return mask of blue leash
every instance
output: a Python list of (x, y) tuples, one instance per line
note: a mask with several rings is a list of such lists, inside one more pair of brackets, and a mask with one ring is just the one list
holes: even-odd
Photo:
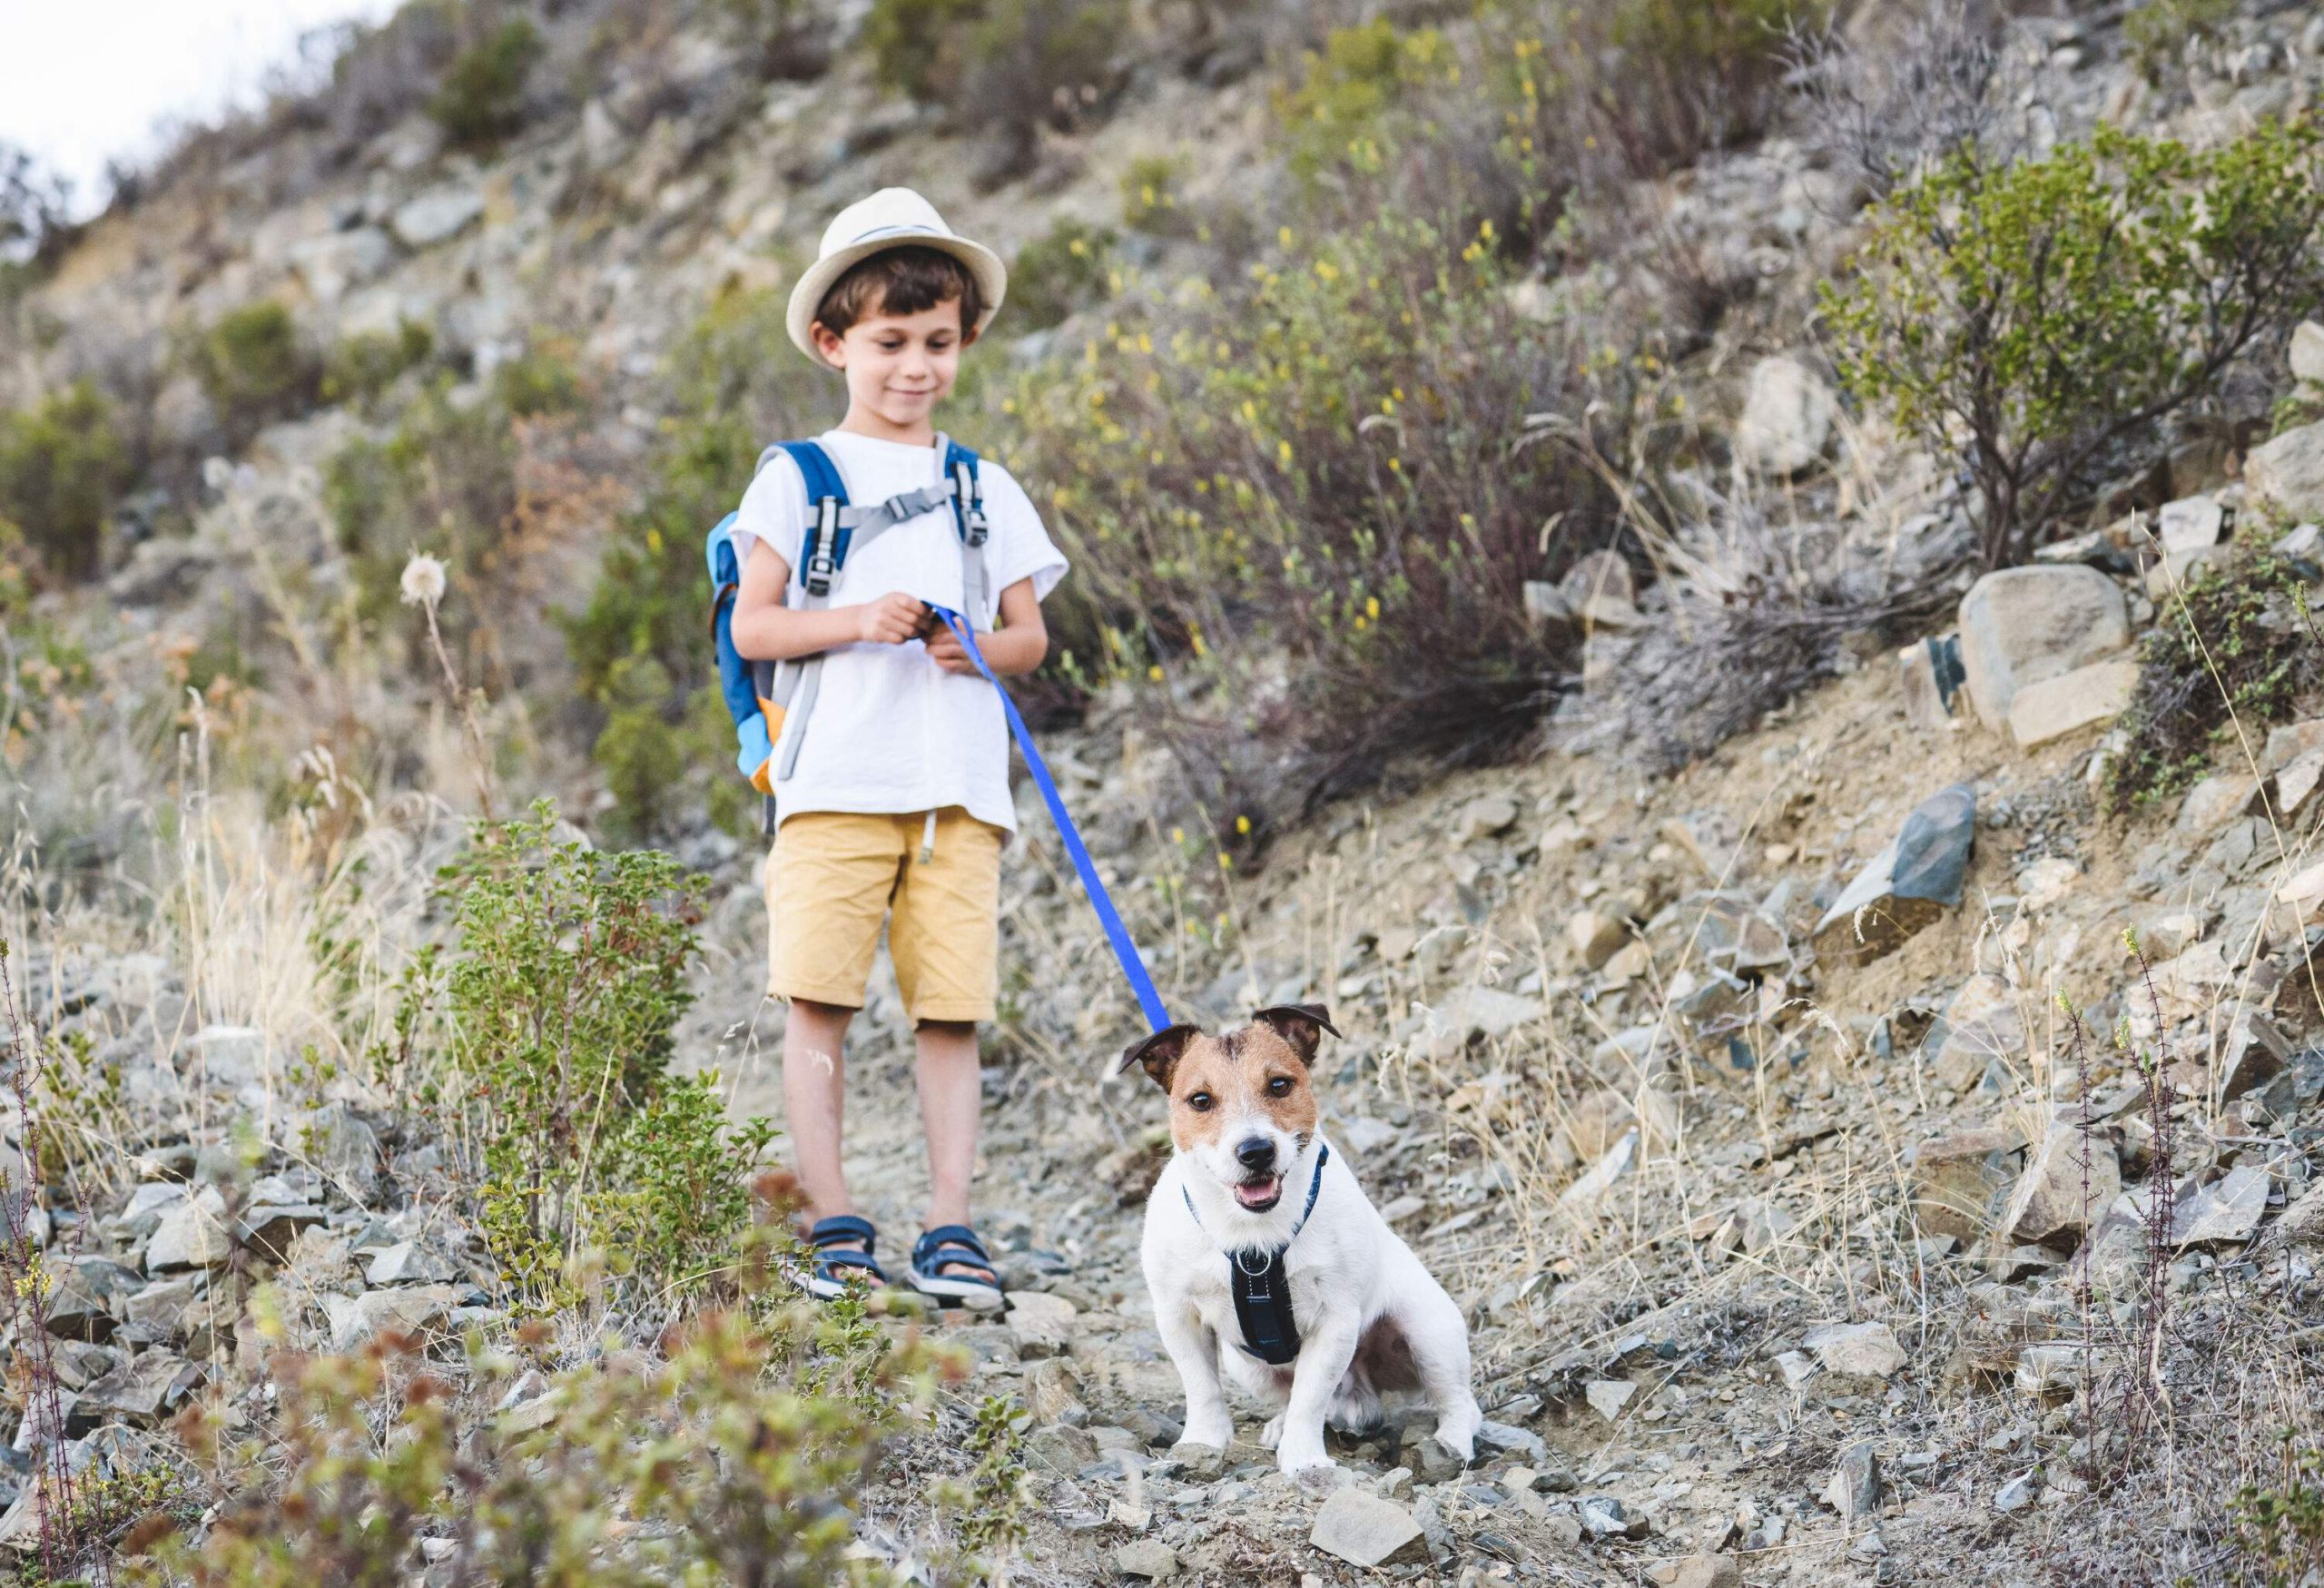
[(1056, 785), (1016, 705), (978, 648), (971, 626), (957, 611), (930, 603), (931, 608), (957, 635), (970, 658), (1000, 695), (1010, 731), (1017, 741), (1088, 895), (1099, 918), (1116, 956), (1135, 993), (1150, 1029), (1158, 1033), (1173, 1022), (1126, 926), (1116, 909)]

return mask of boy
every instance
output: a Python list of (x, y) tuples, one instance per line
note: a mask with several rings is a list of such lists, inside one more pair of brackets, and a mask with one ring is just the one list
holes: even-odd
[[(980, 1095), (976, 1024), (995, 1014), (999, 853), (1014, 823), (1002, 704), (930, 604), (961, 611), (997, 675), (1030, 673), (1048, 650), (1039, 602), (1067, 571), (1025, 492), (1003, 469), (985, 462), (980, 478), (989, 523), (978, 611), (949, 501), (852, 547), (825, 607), (807, 607), (793, 579), (811, 509), (803, 475), (789, 455), (776, 456), (745, 494), (732, 532), (742, 567), (731, 632), (742, 656), (770, 661), (821, 657), (812, 717), (787, 714), (774, 787), (777, 831), (767, 869), (771, 995), (789, 1001), (782, 1062), (793, 1156), (810, 1210), (814, 1295), (837, 1296), (851, 1274), (884, 1284), (872, 1225), (856, 1215), (841, 1169), (843, 1035), (862, 1001), (883, 915), (900, 988), (916, 1031), (918, 1087), (930, 1160), (931, 1197), (910, 1269), (915, 1288), (985, 1311), (1002, 1303), (998, 1277), (968, 1218)], [(846, 377), (846, 418), (818, 439), (844, 478), (850, 502), (865, 506), (944, 483), (943, 454), (931, 415), (953, 386), (961, 352), (984, 331), (1005, 292), (1005, 270), (990, 250), (953, 235), (923, 197), (889, 188), (842, 212), (790, 298), (788, 330), (803, 353)]]

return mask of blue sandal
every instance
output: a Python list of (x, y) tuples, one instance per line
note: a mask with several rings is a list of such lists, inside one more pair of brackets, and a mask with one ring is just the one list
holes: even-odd
[[(852, 1271), (866, 1274), (881, 1284), (887, 1280), (883, 1270), (872, 1254), (876, 1240), (874, 1227), (867, 1220), (852, 1214), (827, 1218), (812, 1226), (806, 1239), (814, 1255), (814, 1267), (805, 1284), (809, 1294), (819, 1299), (829, 1300), (844, 1296)], [(840, 1243), (860, 1242), (862, 1249), (858, 1251)]]
[(923, 1294), (946, 1301), (954, 1301), (975, 1312), (1000, 1309), (1004, 1298), (998, 1278), (943, 1274), (947, 1265), (981, 1267), (990, 1275), (997, 1273), (991, 1258), (977, 1234), (967, 1226), (952, 1225), (931, 1228), (917, 1239), (911, 1252), (911, 1276), (913, 1287)]

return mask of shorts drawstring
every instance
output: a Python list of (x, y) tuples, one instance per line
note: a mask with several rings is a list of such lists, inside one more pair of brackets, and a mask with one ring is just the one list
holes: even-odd
[(938, 813), (932, 808), (927, 813), (924, 824), (921, 846), (919, 856), (919, 863), (924, 865), (933, 862)]

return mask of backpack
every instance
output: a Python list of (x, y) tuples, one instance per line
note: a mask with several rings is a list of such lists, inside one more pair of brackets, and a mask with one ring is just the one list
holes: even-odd
[[(852, 551), (894, 527), (950, 502), (963, 560), (963, 606), (972, 618), (983, 611), (986, 598), (983, 549), (989, 537), (976, 452), (940, 435), (945, 478), (942, 484), (901, 494), (872, 508), (852, 506), (842, 474), (827, 450), (812, 440), (778, 442), (760, 454), (753, 478), (779, 454), (789, 454), (805, 482), (810, 518), (786, 601), (809, 610), (828, 606)], [(773, 832), (775, 784), (793, 772), (817, 694), (822, 656), (814, 656), (777, 663), (743, 658), (734, 647), (730, 628), (742, 570), (732, 534), (737, 513), (730, 512), (709, 531), (705, 549), (713, 593), (713, 625), (719, 686), (738, 735), (737, 768), (765, 798), (764, 830)]]

